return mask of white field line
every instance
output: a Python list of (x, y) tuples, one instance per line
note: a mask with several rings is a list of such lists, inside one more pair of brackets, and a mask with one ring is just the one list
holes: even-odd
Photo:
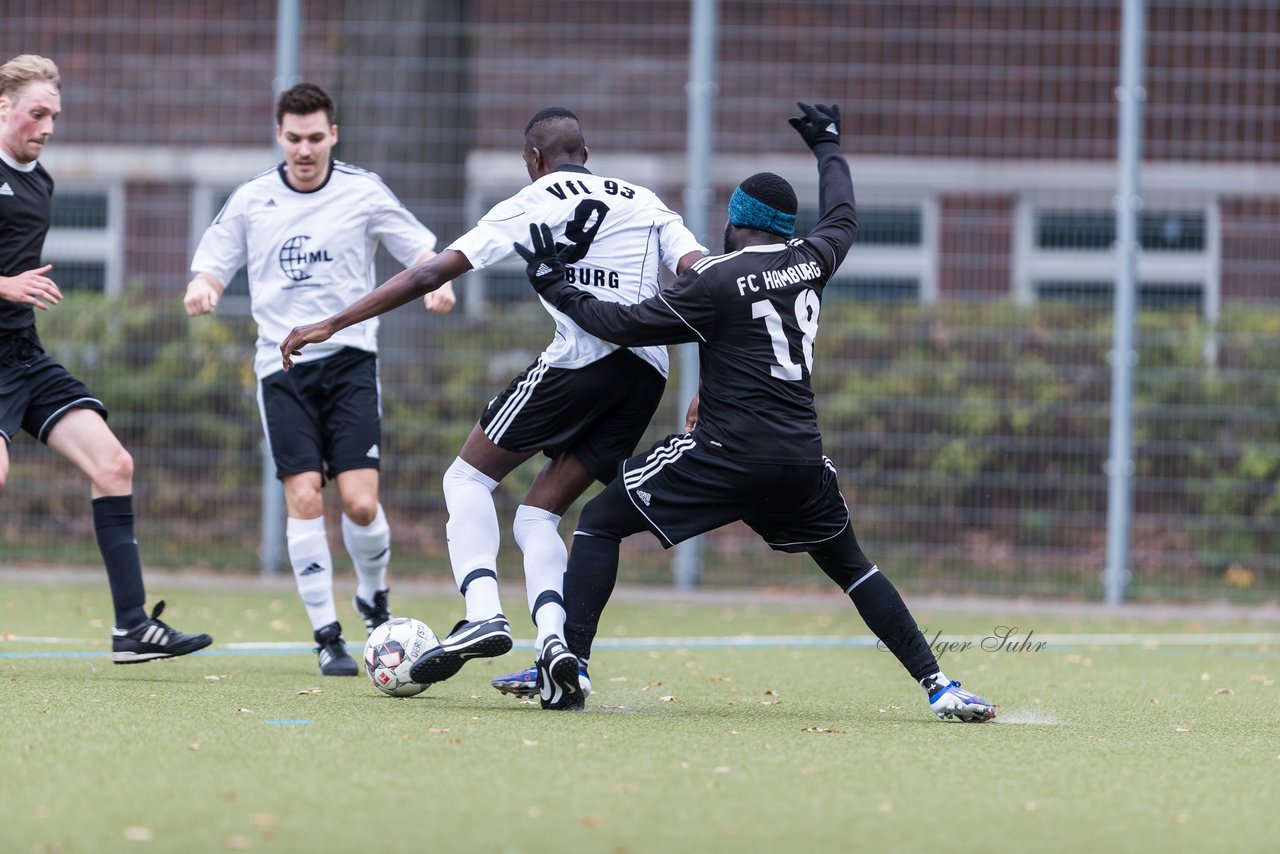
[[(1044, 643), (1043, 651), (1054, 647), (1107, 646), (1141, 647), (1180, 646), (1247, 646), (1280, 644), (1280, 632), (1230, 633), (1066, 633), (1042, 634), (1029, 632), (1025, 634), (963, 635), (929, 635), (930, 644), (969, 643), (971, 649), (981, 650), (985, 641), (988, 649), (997, 650), (1003, 645)], [(738, 635), (734, 636), (640, 637), (596, 638), (594, 648), (621, 649), (829, 647), (872, 647), (878, 642), (872, 636), (771, 636)], [(245, 652), (262, 651), (312, 651), (315, 643), (299, 641), (244, 641), (215, 644), (216, 648)], [(104, 646), (105, 639), (28, 636), (0, 632), (0, 651), (4, 651), (7, 643), (85, 646)], [(532, 642), (516, 641), (515, 649), (532, 649)], [(363, 641), (349, 641), (351, 648), (363, 648)]]

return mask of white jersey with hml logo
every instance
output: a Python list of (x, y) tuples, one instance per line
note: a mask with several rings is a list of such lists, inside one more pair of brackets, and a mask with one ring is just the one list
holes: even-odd
[[(474, 228), (447, 247), (465, 254), (474, 269), (480, 270), (510, 256), (515, 242), (530, 246), (530, 223), (547, 223), (558, 242), (570, 244), (571, 259), (566, 271), (569, 282), (605, 301), (633, 304), (657, 293), (660, 288), (660, 264), (675, 272), (679, 259), (690, 252), (706, 252), (678, 215), (666, 207), (652, 191), (631, 182), (593, 174), (583, 167), (569, 166), (551, 172), (491, 209)], [(556, 336), (540, 356), (548, 366), (573, 369), (590, 364), (614, 352), (618, 347), (583, 331), (571, 320), (544, 300), (543, 305), (556, 321)], [(630, 348), (666, 376), (669, 368), (665, 346)]]
[[(436, 236), (410, 213), (375, 173), (334, 160), (327, 182), (309, 193), (295, 190), (285, 182), (282, 165), (265, 172), (238, 187), (202, 237), (191, 265), (193, 272), (209, 272), (226, 286), (242, 265), (247, 266), (252, 314), (258, 328), (255, 370), (259, 379), (282, 369), (279, 345), (294, 327), (323, 320), (347, 307), (376, 286), (375, 253), (381, 242), (400, 263), (408, 267), (436, 245)], [(328, 342), (307, 346), (294, 360), (302, 363), (323, 358), (346, 346), (376, 352), (377, 317), (338, 331)]]

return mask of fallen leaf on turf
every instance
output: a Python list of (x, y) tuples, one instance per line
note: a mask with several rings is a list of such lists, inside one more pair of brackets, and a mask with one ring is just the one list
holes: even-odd
[(1179, 728), (1175, 728), (1175, 732), (1182, 733), (1187, 733), (1192, 731), (1191, 728), (1181, 727), (1177, 727)]
[(276, 823), (276, 818), (274, 814), (256, 813), (251, 816), (252, 823), (257, 826), (274, 826)]
[(771, 689), (767, 689), (763, 692), (765, 696), (778, 696), (778, 694), (775, 690)]
[(319, 694), (323, 693), (322, 689), (318, 687), (311, 687), (313, 688), (304, 689), (297, 692), (297, 695), (302, 695)]
[(242, 707), (237, 709), (237, 713), (246, 714), (250, 714), (252, 713), (250, 709)]
[(153, 840), (154, 836), (153, 832), (150, 828), (141, 826), (129, 826), (124, 828), (124, 837), (127, 841), (144, 842), (148, 842)]
[(6, 641), (13, 641), (17, 635), (11, 632), (5, 632), (2, 638)]
[(1201, 674), (1200, 681), (1210, 681), (1212, 678), (1211, 674), (1206, 672)]
[(1223, 687), (1225, 688), (1219, 688), (1215, 690), (1215, 695), (1232, 695), (1235, 693), (1232, 689)]
[(673, 695), (664, 695), (659, 697), (660, 702), (673, 702), (677, 700), (677, 697)]
[(583, 818), (583, 825), (590, 828), (596, 828), (601, 826), (603, 822), (599, 816), (589, 815)]
[(811, 767), (805, 767), (800, 770), (800, 774), (804, 776), (814, 776), (817, 772), (815, 768)]
[(291, 627), (289, 623), (283, 620), (277, 619), (271, 621), (269, 625), (272, 630), (279, 631), (288, 631)]
[(726, 682), (731, 681), (731, 677), (720, 675), (713, 675), (708, 678), (708, 682)]
[(523, 745), (527, 747), (537, 746), (538, 742), (536, 740), (522, 739)]
[(188, 749), (192, 751), (199, 751), (202, 745), (200, 741), (194, 741), (188, 744)]
[(760, 701), (760, 705), (765, 705), (767, 706), (780, 704), (781, 700), (764, 700)]
[(647, 691), (653, 688), (661, 686), (663, 683), (660, 681), (648, 683), (641, 688), (642, 691)]
[(1038, 807), (1038, 803), (1035, 801), (1029, 801), (1025, 803), (1024, 808), (1028, 811), (1035, 811)]
[(879, 812), (884, 813), (888, 813), (893, 811), (893, 804), (890, 802), (886, 802), (880, 804), (877, 808)]
[(251, 846), (250, 840), (246, 836), (240, 835), (234, 835), (227, 838), (226, 843), (226, 848), (234, 850), (248, 850)]
[(430, 727), (427, 731), (432, 734), (448, 733), (450, 729), (446, 728), (434, 727)]
[(1149, 704), (1155, 705), (1159, 703), (1158, 699), (1156, 698), (1150, 698), (1148, 702), (1149, 702)]
[(802, 732), (813, 733), (830, 733), (841, 734), (845, 731), (826, 727), (814, 726), (803, 728)]
[(203, 677), (204, 680), (214, 682), (224, 680), (229, 680), (233, 677), (229, 674), (220, 674), (218, 675), (207, 675)]
[(721, 774), (727, 774), (731, 772), (731, 768), (728, 766), (719, 766), (714, 769), (714, 773)]
[(628, 681), (629, 677), (625, 676), (620, 676), (616, 677), (611, 677), (608, 681), (612, 683), (620, 683)]

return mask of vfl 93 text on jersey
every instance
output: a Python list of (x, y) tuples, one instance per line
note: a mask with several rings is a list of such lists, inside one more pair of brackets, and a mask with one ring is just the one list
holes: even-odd
[[(675, 273), (679, 259), (690, 252), (706, 252), (676, 213), (667, 208), (653, 192), (634, 183), (591, 173), (583, 167), (566, 166), (542, 177), (490, 210), (469, 232), (447, 247), (465, 254), (474, 269), (481, 270), (513, 254), (513, 243), (528, 244), (530, 223), (547, 223), (558, 242), (568, 244), (566, 280), (602, 300), (630, 305), (658, 293), (662, 266)], [(609, 355), (618, 347), (585, 332), (568, 317), (544, 300), (544, 305), (556, 321), (556, 336), (540, 358), (550, 367), (577, 369)], [(669, 368), (665, 346), (633, 347), (634, 352), (666, 376)]]

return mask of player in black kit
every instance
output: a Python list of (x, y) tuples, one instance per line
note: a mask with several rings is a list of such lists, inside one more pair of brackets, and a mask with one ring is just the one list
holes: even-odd
[(531, 226), (532, 251), (517, 245), (536, 291), (587, 331), (621, 345), (698, 342), (701, 383), (693, 431), (674, 435), (622, 463), (619, 477), (582, 509), (563, 586), (567, 616), (563, 638), (544, 644), (537, 669), (543, 709), (581, 709), (584, 699), (577, 689), (579, 667), (587, 662), (600, 617), (616, 582), (621, 538), (648, 529), (667, 547), (735, 520), (743, 520), (775, 550), (807, 554), (848, 594), (869, 627), (924, 689), (937, 717), (980, 722), (995, 717), (994, 706), (943, 675), (928, 643), (894, 585), (864, 554), (857, 542), (832, 463), (823, 454), (810, 378), (823, 289), (848, 252), (857, 233), (855, 201), (848, 165), (839, 147), (839, 108), (800, 104), (804, 116), (790, 120), (818, 158), (821, 218), (808, 236), (790, 240), (798, 205), (792, 187), (779, 176), (763, 172), (744, 180), (731, 196), (724, 254), (698, 261), (670, 287), (635, 305), (602, 302), (563, 279), (565, 245), (554, 245), (550, 230)]
[(77, 465), (90, 479), (94, 527), (106, 568), (115, 611), (112, 658), (119, 665), (186, 655), (211, 644), (210, 636), (179, 633), (158, 619), (165, 603), (158, 602), (149, 618), (144, 608), (145, 596), (132, 507), (132, 458), (106, 424), (107, 409), (83, 383), (45, 353), (35, 327), (35, 309), (47, 310), (61, 302), (62, 294), (50, 274), (53, 265), (41, 263), (43, 244), (49, 228), (53, 181), (38, 159), (61, 111), (60, 78), (56, 65), (44, 56), (21, 55), (0, 66), (0, 440), (0, 489), (5, 485), (9, 468), (8, 445), (21, 428)]

